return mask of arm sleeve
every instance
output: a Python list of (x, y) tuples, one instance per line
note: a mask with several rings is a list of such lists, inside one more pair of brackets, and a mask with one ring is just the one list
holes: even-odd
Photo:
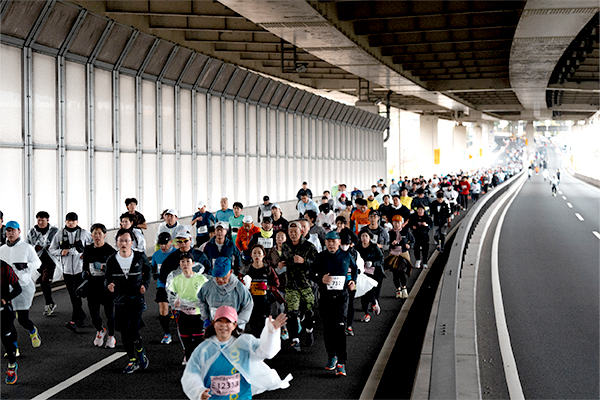
[(260, 342), (258, 347), (255, 352), (256, 356), (262, 359), (271, 359), (280, 351), (281, 347), (280, 333), (280, 329), (275, 329), (273, 325), (267, 317), (265, 325), (261, 333), (260, 338)]
[(204, 385), (204, 380), (201, 365), (201, 361), (198, 353), (193, 353), (193, 354), (187, 364), (181, 379), (182, 388), (187, 397), (192, 400), (200, 400), (202, 393), (207, 389)]
[(252, 312), (253, 306), (253, 300), (248, 290), (244, 286), (243, 288), (243, 283), (240, 282), (239, 286), (240, 302), (241, 311), (238, 314), (238, 324), (243, 330), (250, 317)]

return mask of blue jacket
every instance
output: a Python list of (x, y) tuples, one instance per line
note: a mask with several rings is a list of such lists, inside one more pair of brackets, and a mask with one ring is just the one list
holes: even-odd
[(212, 267), (216, 258), (221, 257), (226, 257), (231, 259), (232, 264), (232, 268), (235, 274), (239, 273), (240, 268), (241, 264), (241, 255), (239, 250), (231, 240), (225, 237), (225, 242), (222, 247), (220, 252), (216, 243), (216, 238), (212, 237), (206, 244), (204, 248), (204, 253), (210, 262), (210, 267), (203, 272), (208, 275), (212, 275)]

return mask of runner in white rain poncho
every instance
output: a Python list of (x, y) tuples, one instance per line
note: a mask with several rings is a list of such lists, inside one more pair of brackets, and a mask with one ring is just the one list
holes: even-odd
[(290, 373), (281, 381), (277, 372), (266, 365), (263, 360), (273, 358), (280, 351), (280, 328), (284, 325), (287, 318), (286, 314), (280, 314), (274, 321), (270, 315), (259, 339), (249, 334), (242, 334), (237, 325), (237, 312), (232, 307), (222, 306), (217, 309), (212, 325), (206, 329), (206, 339), (196, 348), (188, 362), (181, 380), (184, 392), (192, 400), (223, 399), (250, 399), (254, 395), (270, 390), (287, 388), (292, 377)]
[(180, 254), (180, 267), (169, 274), (167, 278), (166, 288), (169, 304), (174, 311), (179, 334), (184, 350), (185, 356), (183, 364), (189, 359), (193, 351), (200, 343), (203, 337), (203, 325), (198, 304), (198, 300), (197, 296), (200, 289), (208, 280), (202, 273), (203, 268), (200, 264), (193, 261), (193, 256), (191, 252), (185, 252)]

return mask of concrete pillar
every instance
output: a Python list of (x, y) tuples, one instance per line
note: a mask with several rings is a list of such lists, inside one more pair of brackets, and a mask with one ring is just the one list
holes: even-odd
[(525, 129), (525, 137), (527, 141), (527, 152), (528, 150), (527, 160), (533, 160), (535, 153), (535, 148), (534, 135), (535, 129), (533, 125), (533, 121), (527, 121)]
[(460, 169), (465, 167), (466, 154), (467, 144), (467, 131), (466, 126), (458, 125), (454, 127), (453, 137), (454, 149), (454, 170), (458, 171)]
[(425, 176), (432, 176), (435, 170), (434, 159), (434, 150), (439, 149), (438, 136), (438, 117), (424, 115), (420, 117), (420, 147), (419, 170), (423, 171), (421, 174)]
[(473, 140), (473, 154), (475, 157), (479, 157), (483, 155), (482, 138), (482, 131), (483, 131), (481, 123), (476, 123), (473, 131), (474, 135)]
[(491, 142), (490, 137), (490, 131), (492, 130), (492, 126), (487, 122), (482, 122), (481, 125), (482, 135), (481, 142), (481, 146), (483, 150), (483, 154), (485, 155)]

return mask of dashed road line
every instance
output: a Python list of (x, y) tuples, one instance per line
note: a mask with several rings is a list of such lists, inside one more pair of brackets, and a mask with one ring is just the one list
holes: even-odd
[(567, 200), (568, 199), (564, 196), (562, 196), (563, 200)]
[(584, 221), (584, 219), (579, 213), (575, 213), (575, 215), (580, 221)]
[(596, 231), (592, 231), (593, 234), (599, 239), (600, 239), (600, 233)]
[(562, 195), (563, 194), (562, 191), (558, 191), (558, 194)]
[(567, 202), (567, 206), (570, 208), (573, 208), (572, 204)]

